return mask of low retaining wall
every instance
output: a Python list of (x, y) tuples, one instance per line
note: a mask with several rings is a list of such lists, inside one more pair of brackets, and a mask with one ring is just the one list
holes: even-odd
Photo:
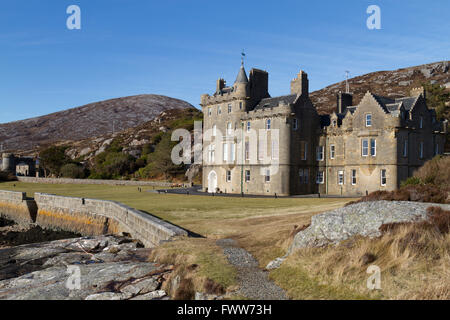
[(23, 223), (27, 224), (35, 221), (37, 209), (35, 201), (31, 199), (27, 199), (25, 193), (21, 192), (4, 191), (0, 190), (0, 215), (11, 220), (17, 221), (19, 223)]
[(29, 183), (35, 183), (58, 184), (76, 184), (99, 185), (112, 185), (135, 186), (144, 186), (167, 187), (171, 187), (177, 185), (169, 182), (149, 181), (142, 181), (120, 180), (107, 180), (85, 179), (81, 179), (59, 178), (44, 178), (28, 177), (18, 176), (18, 181)]
[(34, 200), (25, 198), (25, 194), (20, 192), (0, 191), (0, 214), (19, 223), (36, 223), (43, 228), (56, 229), (78, 233), (87, 236), (92, 236), (104, 234), (117, 234), (128, 233), (132, 238), (140, 240), (147, 247), (154, 247), (177, 236), (188, 236), (187, 232), (182, 229), (153, 216), (146, 214), (117, 202), (101, 200), (58, 196), (48, 194), (36, 193)]

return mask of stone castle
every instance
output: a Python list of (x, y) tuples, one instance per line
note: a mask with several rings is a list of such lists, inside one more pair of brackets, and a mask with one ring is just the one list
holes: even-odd
[(38, 176), (39, 169), (36, 164), (37, 162), (35, 158), (31, 157), (24, 157), (16, 156), (11, 153), (3, 153), (0, 162), (0, 171), (10, 172), (15, 175), (22, 176), (30, 176), (28, 177)]
[(351, 93), (339, 93), (337, 97), (337, 112), (327, 116), (319, 115), (309, 97), (308, 75), (301, 70), (291, 83), (289, 96), (271, 97), (268, 90), (268, 72), (252, 68), (248, 77), (243, 62), (233, 86), (227, 86), (223, 79), (218, 79), (215, 93), (211, 95), (205, 94), (201, 96), (201, 104), (204, 116), (203, 167), (203, 190), (207, 192), (239, 193), (261, 195), (296, 195), (317, 193), (332, 195), (359, 196), (378, 190), (394, 190), (428, 159), (443, 153), (447, 123), (437, 120), (435, 111), (427, 108), (424, 89), (420, 88), (413, 89), (408, 97), (393, 99), (367, 92), (358, 105), (354, 105)]

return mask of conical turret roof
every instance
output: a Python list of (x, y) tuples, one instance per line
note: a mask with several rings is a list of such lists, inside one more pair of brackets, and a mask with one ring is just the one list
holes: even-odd
[(248, 80), (245, 69), (243, 63), (241, 66), (235, 82), (236, 83), (248, 83)]

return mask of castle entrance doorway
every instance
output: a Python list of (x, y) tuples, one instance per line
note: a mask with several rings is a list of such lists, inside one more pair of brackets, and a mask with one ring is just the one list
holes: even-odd
[(210, 193), (214, 193), (216, 192), (217, 184), (217, 175), (215, 171), (211, 171), (208, 176), (208, 192)]

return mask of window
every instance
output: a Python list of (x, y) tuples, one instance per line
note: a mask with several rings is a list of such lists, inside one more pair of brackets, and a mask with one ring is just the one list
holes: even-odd
[(212, 130), (212, 136), (215, 137), (217, 133), (217, 126), (215, 125), (213, 125)]
[(366, 114), (366, 127), (368, 127), (372, 126), (372, 115), (370, 114)]
[(386, 186), (387, 179), (386, 178), (386, 171), (387, 170), (383, 169), (381, 171), (381, 184), (382, 186)]
[(277, 139), (273, 139), (272, 142), (272, 148), (271, 153), (272, 159), (278, 159), (279, 157), (279, 150), (278, 141)]
[(308, 184), (309, 180), (309, 169), (304, 169), (304, 178), (303, 180), (304, 184)]
[(212, 108), (210, 107), (208, 107), (208, 115), (211, 116), (212, 114)]
[(232, 124), (233, 123), (229, 122), (227, 124), (227, 134), (228, 136), (232, 135)]
[(324, 173), (323, 171), (319, 171), (317, 172), (316, 183), (319, 184), (324, 184)]
[(267, 119), (266, 122), (266, 130), (270, 130), (271, 128), (271, 119)]
[(318, 146), (317, 149), (317, 160), (319, 161), (323, 161), (324, 159), (324, 147), (322, 146)]
[(226, 180), (227, 182), (231, 182), (231, 172), (232, 171), (228, 170), (226, 172)]
[(343, 185), (344, 183), (344, 171), (338, 171), (338, 183), (339, 185)]
[(250, 160), (250, 146), (249, 141), (246, 141), (245, 144), (245, 158), (246, 160)]
[(265, 181), (266, 183), (270, 182), (270, 169), (266, 169), (265, 177)]
[(370, 140), (371, 152), (370, 150), (371, 156), (376, 156), (376, 139), (372, 139)]
[(231, 113), (232, 111), (232, 104), (228, 104), (228, 113)]
[(228, 145), (229, 144), (225, 143), (223, 145), (223, 161), (226, 162), (228, 161)]
[(243, 103), (241, 102), (239, 102), (239, 109), (241, 110), (243, 106)]
[(300, 150), (301, 156), (301, 160), (307, 160), (307, 149), (308, 145), (307, 142), (303, 141), (301, 141), (300, 149), (302, 150)]
[(336, 127), (337, 125), (337, 120), (333, 120), (332, 123), (333, 127)]
[(422, 142), (420, 142), (419, 153), (420, 158), (423, 159), (424, 157), (424, 143)]
[(352, 185), (356, 185), (357, 181), (356, 174), (356, 170), (353, 169), (352, 171), (351, 169), (352, 175), (351, 174), (352, 179)]
[(299, 169), (299, 180), (300, 184), (303, 184), (303, 171), (304, 173), (303, 169)]
[(435, 150), (434, 154), (435, 156), (439, 154), (439, 145), (437, 142), (435, 145)]
[(363, 139), (362, 142), (362, 156), (364, 157), (368, 156), (368, 153), (369, 149), (368, 151), (369, 146), (368, 145), (368, 141), (367, 139)]
[(419, 124), (419, 128), (422, 129), (423, 127), (423, 118), (424, 117), (420, 116)]
[(231, 162), (234, 162), (235, 160), (235, 153), (236, 145), (233, 141), (230, 146), (230, 153), (231, 157), (229, 158), (231, 158)]
[(408, 140), (404, 140), (403, 149), (403, 157), (407, 157), (408, 153)]
[(250, 182), (251, 177), (250, 174), (250, 170), (246, 170), (245, 173), (245, 182)]
[(335, 145), (330, 145), (330, 159), (334, 159), (335, 157)]
[(246, 124), (246, 131), (249, 132), (250, 132), (251, 128), (251, 123), (248, 121)]
[(221, 113), (221, 106), (218, 106), (217, 114), (220, 115)]
[(295, 118), (293, 120), (293, 130), (297, 130), (298, 128), (298, 120), (299, 119)]

